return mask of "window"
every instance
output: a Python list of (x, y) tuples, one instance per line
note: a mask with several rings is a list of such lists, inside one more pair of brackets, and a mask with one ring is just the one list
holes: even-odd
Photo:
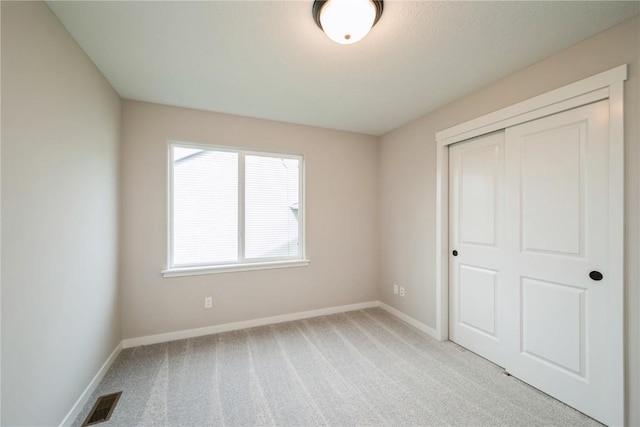
[(304, 265), (310, 263), (304, 259), (303, 234), (303, 160), (301, 156), (176, 143), (170, 143), (169, 151), (169, 269), (163, 272), (166, 276), (210, 273), (208, 272)]

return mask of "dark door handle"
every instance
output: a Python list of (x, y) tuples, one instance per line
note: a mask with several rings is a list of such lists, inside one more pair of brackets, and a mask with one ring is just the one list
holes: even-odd
[(591, 271), (589, 274), (589, 276), (592, 280), (597, 281), (599, 281), (603, 279), (603, 274), (597, 271)]
[(458, 255), (458, 251), (457, 250), (453, 250), (452, 254), (453, 256), (457, 256)]

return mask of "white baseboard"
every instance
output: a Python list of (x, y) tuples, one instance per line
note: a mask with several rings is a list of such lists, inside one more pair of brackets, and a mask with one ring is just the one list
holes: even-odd
[(60, 424), (60, 426), (70, 426), (75, 420), (86, 403), (117, 357), (123, 349), (122, 342), (120, 342), (113, 351), (104, 363), (71, 409), (64, 418)]
[(379, 301), (371, 301), (362, 303), (352, 304), (307, 311), (269, 317), (249, 320), (193, 329), (140, 337), (125, 339), (122, 342), (122, 348), (128, 348), (178, 340), (249, 328), (303, 319), (357, 310), (379, 306)]
[(440, 341), (440, 334), (434, 329), (421, 322), (406, 314), (382, 302), (378, 302), (378, 306), (396, 317), (414, 327), (436, 339)]

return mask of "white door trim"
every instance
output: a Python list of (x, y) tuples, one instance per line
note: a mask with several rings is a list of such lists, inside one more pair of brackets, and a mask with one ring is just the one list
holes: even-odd
[[(613, 84), (627, 80), (627, 65), (625, 64), (612, 69), (518, 103), (449, 128), (436, 133), (436, 141), (447, 145), (517, 124), (575, 107), (575, 105), (565, 107), (558, 105), (557, 111), (547, 112), (546, 108), (601, 89), (605, 89), (595, 100), (610, 98), (607, 92)], [(577, 103), (583, 105), (591, 101)], [(536, 114), (537, 110), (543, 110)]]
[[(627, 64), (615, 68), (455, 126), (436, 133), (437, 152), (436, 157), (436, 285), (436, 337), (443, 341), (449, 338), (449, 280), (448, 273), (449, 233), (448, 229), (449, 207), (448, 169), (449, 145), (474, 137), (603, 99), (610, 99), (610, 131), (609, 172), (610, 198), (609, 205), (611, 222), (609, 236), (611, 283), (615, 284), (616, 304), (620, 307), (611, 321), (617, 326), (612, 330), (611, 345), (624, 349), (624, 299), (624, 190), (624, 140), (623, 83), (627, 78)], [(616, 376), (613, 380), (615, 399), (621, 406), (617, 412), (624, 415), (624, 371), (620, 369), (611, 369)], [(619, 366), (624, 366), (624, 359), (614, 362)], [(619, 425), (624, 424), (624, 419), (620, 419)]]

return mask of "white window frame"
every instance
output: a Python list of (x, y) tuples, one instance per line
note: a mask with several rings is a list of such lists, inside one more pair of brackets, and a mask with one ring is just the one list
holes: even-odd
[[(164, 277), (173, 277), (255, 270), (308, 266), (311, 262), (306, 258), (305, 243), (305, 190), (304, 155), (297, 154), (249, 149), (234, 147), (175, 141), (168, 141), (167, 202), (167, 268), (161, 272)], [(173, 147), (232, 152), (238, 154), (238, 260), (231, 262), (223, 262), (192, 265), (185, 266), (173, 264), (173, 228), (174, 224), (173, 217), (174, 206), (173, 181), (173, 165)], [(292, 159), (299, 160), (298, 237), (299, 254), (294, 256), (267, 258), (245, 258), (245, 159), (246, 155)]]

